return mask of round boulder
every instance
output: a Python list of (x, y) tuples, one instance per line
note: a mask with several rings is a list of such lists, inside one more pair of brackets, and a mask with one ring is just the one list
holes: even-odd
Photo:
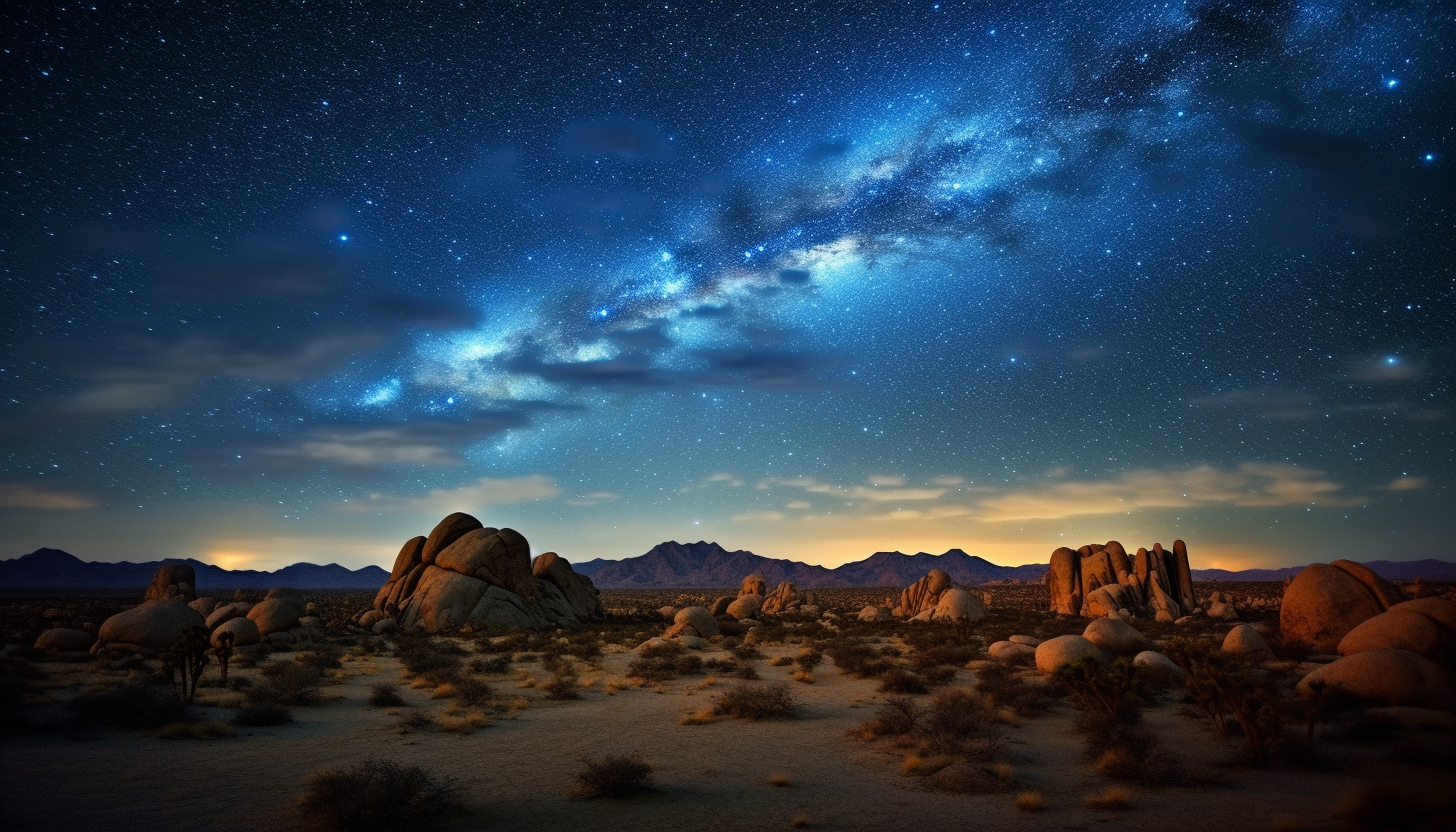
[(1449, 671), (1417, 653), (1396, 649), (1376, 649), (1352, 654), (1312, 671), (1299, 682), (1297, 688), (1301, 694), (1311, 698), (1322, 687), (1341, 691), (1358, 699), (1392, 705), (1403, 705), (1450, 711), (1456, 710), (1456, 682)]
[(979, 598), (963, 588), (951, 587), (941, 592), (932, 618), (937, 621), (972, 622), (978, 621), (985, 617), (987, 613), (985, 606)]
[(1092, 621), (1084, 630), (1083, 639), (1111, 653), (1130, 655), (1153, 648), (1151, 641), (1135, 628), (1120, 619), (1100, 618)]
[(1329, 653), (1335, 651), (1343, 637), (1361, 623), (1381, 613), (1384, 608), (1374, 592), (1348, 571), (1327, 564), (1312, 564), (1298, 573), (1285, 590), (1280, 608), (1280, 629), (1285, 642), (1302, 646), (1315, 652)]
[(707, 608), (699, 606), (691, 606), (678, 611), (674, 617), (675, 624), (689, 626), (693, 628), (699, 636), (706, 638), (719, 635), (720, 630), (715, 620)]
[(430, 564), (435, 561), (436, 556), (456, 540), (471, 531), (483, 528), (483, 524), (476, 518), (466, 513), (455, 512), (442, 519), (431, 532), (421, 549), (421, 563)]
[(1338, 653), (1346, 656), (1371, 650), (1388, 649), (1408, 650), (1436, 660), (1450, 656), (1456, 648), (1456, 636), (1436, 620), (1404, 604), (1398, 604), (1387, 611), (1362, 622), (1345, 635), (1338, 645)]
[(1222, 653), (1252, 657), (1272, 657), (1273, 652), (1268, 643), (1257, 629), (1249, 624), (1241, 624), (1232, 628), (1226, 636), (1221, 648)]
[(261, 642), (262, 635), (257, 624), (249, 618), (239, 617), (228, 620), (216, 628), (211, 635), (211, 642), (214, 647), (220, 645), (220, 636), (224, 633), (231, 633), (233, 637), (233, 646), (238, 647), (252, 645)]
[(283, 631), (297, 625), (298, 621), (306, 612), (306, 605), (301, 596), (296, 590), (286, 589), (272, 589), (264, 600), (252, 607), (245, 616), (256, 624), (262, 636), (266, 637), (274, 633)]
[(60, 652), (81, 652), (89, 650), (96, 640), (94, 636), (82, 630), (71, 628), (54, 628), (42, 632), (35, 643), (35, 649)]
[(1044, 639), (1025, 635), (1016, 634), (1009, 636), (1008, 640), (1014, 643), (1025, 645), (1035, 648), (1043, 643)]
[(226, 621), (239, 617), (246, 617), (253, 605), (247, 602), (236, 602), (224, 605), (215, 608), (207, 617), (206, 626), (210, 628), (214, 628)]
[(753, 617), (758, 613), (764, 602), (764, 595), (750, 593), (741, 595), (729, 603), (726, 608), (726, 614), (736, 619), (740, 620)]
[(1107, 655), (1096, 645), (1084, 637), (1076, 635), (1064, 635), (1047, 640), (1035, 648), (1035, 660), (1038, 671), (1044, 674), (1049, 674), (1064, 666), (1077, 663), (1089, 657), (1099, 662), (1106, 662)]
[(1003, 662), (1011, 663), (1028, 662), (1033, 661), (1036, 655), (1036, 648), (1027, 645), (1009, 641), (997, 641), (988, 647), (987, 654), (991, 659)]
[(1163, 677), (1179, 681), (1184, 678), (1185, 672), (1174, 662), (1162, 653), (1150, 650), (1146, 650), (1138, 653), (1133, 659), (1133, 664), (1135, 668), (1150, 675)]
[(887, 611), (880, 607), (872, 605), (867, 605), (858, 613), (858, 620), (863, 621), (880, 621), (887, 620), (891, 617)]
[(193, 627), (205, 627), (205, 619), (185, 602), (170, 598), (160, 598), (145, 602), (139, 606), (112, 616), (102, 624), (98, 635), (101, 642), (131, 645), (149, 651), (158, 651), (168, 649), (186, 629)]

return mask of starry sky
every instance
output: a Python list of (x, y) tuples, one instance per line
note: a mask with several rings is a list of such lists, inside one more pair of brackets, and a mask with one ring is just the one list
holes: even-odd
[(971, 552), (1003, 564), (1044, 562), (1055, 547), (1117, 538), (1132, 546), (1186, 539), (1195, 567), (1247, 568), (1333, 560), (1456, 558), (1456, 398), (1456, 7), (1440, 2), (703, 2), (685, 3), (15, 3), (3, 10), (0, 165), (0, 558), (51, 545), (95, 561), (192, 556), (230, 568), (273, 568), (297, 561), (389, 564), (402, 541), (461, 509), (576, 561), (634, 556), (669, 538), (836, 566), (886, 549)]

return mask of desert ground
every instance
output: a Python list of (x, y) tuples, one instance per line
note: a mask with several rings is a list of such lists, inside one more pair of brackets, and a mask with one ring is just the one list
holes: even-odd
[[(330, 626), (313, 642), (239, 649), (224, 686), (215, 659), (205, 669), (191, 711), (148, 715), (137, 699), (107, 698), (107, 691), (169, 691), (158, 660), (40, 653), (27, 647), (42, 628), (85, 625), (138, 602), (131, 596), (13, 594), (3, 599), (5, 733), (0, 738), (0, 798), (10, 830), (307, 828), (298, 804), (313, 772), (379, 759), (414, 765), (456, 784), (463, 810), (441, 818), (444, 829), (842, 829), (943, 828), (1228, 830), (1235, 829), (1451, 828), (1456, 739), (1450, 715), (1389, 709), (1303, 709), (1292, 695), (1297, 659), (1285, 657), (1246, 667), (1278, 701), (1279, 741), (1265, 761), (1253, 759), (1238, 728), (1223, 738), (1180, 683), (1141, 677), (1115, 727), (1090, 717), (1087, 697), (1025, 665), (1010, 668), (986, 659), (985, 646), (1014, 634), (1042, 637), (1081, 632), (1086, 620), (1046, 614), (1043, 587), (982, 587), (992, 595), (991, 613), (975, 625), (853, 621), (852, 612), (896, 590), (831, 590), (814, 593), (838, 620), (789, 620), (753, 629), (729, 625), (702, 650), (669, 649), (646, 658), (633, 650), (666, 626), (655, 608), (709, 600), (721, 591), (604, 591), (609, 622), (569, 632), (429, 636), (356, 633), (344, 624), (369, 598), (341, 593), (310, 593), (312, 611)], [(590, 800), (578, 788), (584, 761), (634, 754), (651, 765), (650, 789)], [(1138, 622), (1138, 628), (1161, 645), (1175, 638), (1216, 648), (1229, 624), (1204, 620), (1180, 626)], [(1223, 586), (1254, 624), (1277, 618), (1278, 584)], [(765, 692), (792, 700), (785, 715), (752, 711)], [(247, 725), (244, 716), (281, 712), (290, 722)], [(746, 711), (723, 704), (747, 687)]]

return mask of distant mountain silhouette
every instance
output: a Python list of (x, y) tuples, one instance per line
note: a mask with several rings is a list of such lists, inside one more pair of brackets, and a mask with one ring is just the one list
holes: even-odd
[(0, 562), (0, 588), (52, 588), (145, 589), (157, 568), (163, 563), (183, 562), (191, 565), (196, 572), (198, 593), (281, 587), (303, 589), (377, 589), (388, 579), (388, 571), (373, 565), (352, 571), (338, 564), (318, 565), (307, 563), (297, 563), (272, 572), (252, 570), (228, 570), (193, 559), (172, 559), (141, 563), (123, 562), (113, 563), (84, 561), (62, 550), (42, 548), (21, 557)]
[(1001, 580), (1039, 581), (1048, 566), (1001, 567), (955, 548), (941, 555), (923, 553), (908, 555), (898, 552), (879, 552), (864, 560), (832, 569), (790, 560), (763, 557), (743, 550), (729, 552), (717, 543), (699, 542), (686, 544), (670, 541), (658, 545), (643, 555), (616, 561), (598, 559), (574, 565), (576, 572), (590, 576), (598, 588), (737, 587), (745, 576), (761, 571), (771, 587), (787, 579), (802, 588), (857, 586), (899, 586), (911, 583), (936, 566), (947, 572), (957, 583), (972, 584)]
[[(764, 573), (770, 588), (784, 580), (792, 581), (801, 588), (907, 586), (935, 567), (944, 570), (957, 584), (968, 585), (1015, 581), (1023, 583), (1039, 583), (1049, 568), (1047, 563), (1008, 567), (995, 564), (957, 548), (938, 555), (924, 553), (878, 552), (863, 560), (829, 568), (789, 560), (763, 557), (743, 550), (729, 552), (717, 543), (700, 542), (685, 544), (669, 540), (640, 556), (618, 560), (597, 559), (573, 566), (577, 572), (589, 576), (599, 589), (632, 588), (636, 589), (738, 587), (744, 577), (756, 571)], [(1412, 580), (1418, 576), (1431, 580), (1456, 580), (1456, 563), (1430, 559), (1406, 562), (1375, 561), (1364, 564), (1389, 580)], [(1214, 569), (1192, 569), (1194, 581), (1272, 581), (1297, 574), (1303, 566), (1233, 571)]]

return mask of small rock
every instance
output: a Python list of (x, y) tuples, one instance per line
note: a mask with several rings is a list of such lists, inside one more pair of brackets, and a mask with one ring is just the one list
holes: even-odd
[(1107, 656), (1102, 650), (1086, 638), (1076, 635), (1064, 635), (1047, 640), (1035, 648), (1035, 658), (1038, 671), (1044, 674), (1049, 674), (1063, 666), (1077, 663), (1089, 657), (1099, 662), (1107, 662)]
[(1146, 650), (1150, 650), (1153, 646), (1150, 640), (1135, 628), (1120, 619), (1094, 619), (1084, 630), (1083, 637), (1093, 644), (1109, 652), (1131, 655)]
[(1253, 626), (1249, 624), (1240, 624), (1230, 630), (1222, 644), (1221, 651), (1225, 653), (1250, 657), (1272, 657), (1273, 652), (1269, 645), (1260, 632)]
[(991, 659), (1004, 662), (1015, 662), (1034, 659), (1036, 654), (1036, 648), (1028, 645), (1009, 641), (997, 641), (988, 648), (987, 653)]
[(698, 636), (707, 637), (720, 635), (720, 630), (716, 621), (707, 608), (699, 606), (685, 607), (674, 615), (674, 623), (692, 626)]
[(52, 628), (41, 633), (34, 645), (35, 649), (60, 652), (83, 652), (89, 650), (96, 641), (94, 636), (84, 631), (71, 628)]
[(699, 650), (705, 649), (710, 644), (707, 640), (697, 636), (684, 635), (678, 637), (677, 641), (688, 649)]
[(1135, 667), (1156, 675), (1163, 675), (1181, 681), (1186, 675), (1182, 668), (1162, 653), (1150, 650), (1139, 652), (1132, 661)]
[(233, 646), (238, 647), (256, 644), (261, 641), (261, 634), (258, 627), (252, 620), (244, 617), (230, 619), (217, 627), (211, 635), (211, 644), (215, 647), (220, 644), (222, 633), (231, 633), (233, 637)]

